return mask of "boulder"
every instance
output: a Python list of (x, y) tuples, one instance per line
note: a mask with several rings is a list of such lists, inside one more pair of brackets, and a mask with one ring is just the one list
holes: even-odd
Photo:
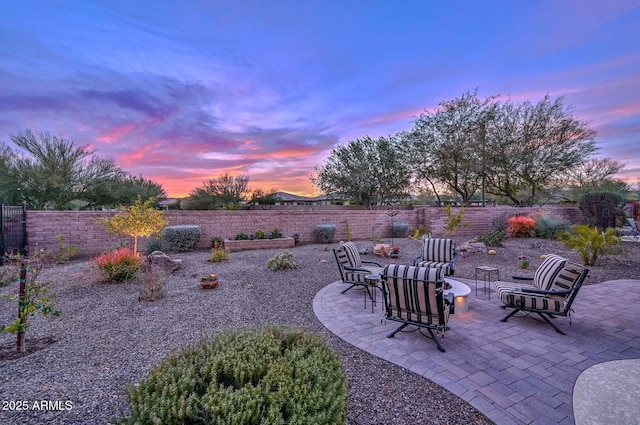
[(459, 246), (459, 250), (462, 251), (466, 250), (469, 254), (479, 253), (483, 253), (487, 252), (487, 247), (484, 243), (476, 242), (465, 242)]
[(391, 246), (388, 244), (376, 244), (373, 249), (373, 254), (377, 256), (385, 257), (389, 257), (391, 250)]
[(171, 273), (181, 268), (182, 266), (182, 259), (171, 259), (168, 255), (161, 251), (155, 251), (147, 256), (147, 262), (148, 266), (152, 269), (161, 269), (167, 273)]

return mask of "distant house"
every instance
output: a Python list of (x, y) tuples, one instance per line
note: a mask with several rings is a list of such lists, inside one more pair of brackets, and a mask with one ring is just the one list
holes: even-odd
[(292, 194), (287, 192), (279, 191), (274, 194), (277, 199), (275, 205), (337, 205), (335, 204), (344, 205), (349, 205), (348, 201), (344, 201), (335, 196), (322, 195), (314, 197), (310, 197)]

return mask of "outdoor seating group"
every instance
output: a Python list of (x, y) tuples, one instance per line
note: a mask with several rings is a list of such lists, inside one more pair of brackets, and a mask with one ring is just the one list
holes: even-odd
[[(437, 337), (443, 337), (448, 327), (449, 314), (454, 313), (454, 295), (446, 290), (445, 276), (453, 275), (457, 254), (452, 239), (424, 238), (419, 256), (414, 257), (413, 265), (390, 264), (384, 267), (377, 262), (362, 260), (357, 246), (352, 242), (341, 243), (333, 250), (339, 269), (342, 283), (349, 285), (342, 293), (356, 287), (362, 287), (370, 297), (371, 275), (378, 275), (383, 296), (385, 320), (401, 323), (399, 327), (386, 336), (390, 338), (411, 324), (421, 331), (426, 330), (441, 352), (445, 351)], [(495, 290), (504, 309), (513, 310), (500, 321), (505, 322), (519, 312), (534, 313), (560, 333), (565, 334), (551, 320), (557, 316), (570, 317), (572, 305), (589, 271), (583, 266), (556, 255), (548, 255), (535, 272), (533, 277), (513, 277), (521, 282), (495, 281)]]

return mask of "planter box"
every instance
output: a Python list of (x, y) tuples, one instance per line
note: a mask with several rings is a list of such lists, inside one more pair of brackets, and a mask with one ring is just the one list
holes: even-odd
[(225, 248), (226, 248), (233, 252), (245, 250), (266, 249), (274, 249), (279, 248), (286, 249), (295, 247), (295, 240), (291, 237), (283, 237), (285, 238), (267, 239), (241, 240), (234, 240), (224, 239)]

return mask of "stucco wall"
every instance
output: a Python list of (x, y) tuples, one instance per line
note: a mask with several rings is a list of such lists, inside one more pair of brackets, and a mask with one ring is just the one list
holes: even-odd
[[(287, 209), (220, 211), (167, 211), (165, 215), (171, 225), (192, 224), (201, 226), (203, 234), (198, 248), (209, 248), (213, 236), (232, 238), (239, 232), (250, 234), (260, 229), (268, 233), (278, 228), (286, 237), (298, 232), (301, 243), (315, 242), (315, 225), (329, 221), (337, 226), (335, 241), (347, 239), (346, 228), (348, 222), (352, 239), (359, 240), (375, 237), (389, 237), (391, 233), (391, 219), (385, 210), (368, 210), (300, 207)], [(113, 216), (114, 212), (88, 211), (28, 211), (27, 216), (28, 243), (30, 248), (57, 249), (57, 235), (62, 234), (66, 243), (80, 246), (82, 255), (97, 255), (106, 248), (116, 246), (129, 238), (109, 235), (104, 224), (98, 222), (101, 218)], [(461, 227), (454, 235), (454, 239), (465, 238), (492, 230), (493, 219), (504, 211), (514, 211), (528, 216), (539, 208), (486, 207), (488, 208), (467, 208), (465, 220), (471, 223), (466, 227)], [(421, 224), (435, 235), (442, 235), (446, 214), (444, 208), (416, 206), (411, 209), (400, 209), (393, 220), (408, 222), (411, 231)], [(546, 211), (552, 211), (566, 218), (573, 223), (581, 221), (581, 213), (576, 206), (552, 206), (541, 208)], [(140, 246), (143, 251), (146, 242), (142, 241)], [(453, 208), (453, 212), (458, 212), (459, 208)]]

